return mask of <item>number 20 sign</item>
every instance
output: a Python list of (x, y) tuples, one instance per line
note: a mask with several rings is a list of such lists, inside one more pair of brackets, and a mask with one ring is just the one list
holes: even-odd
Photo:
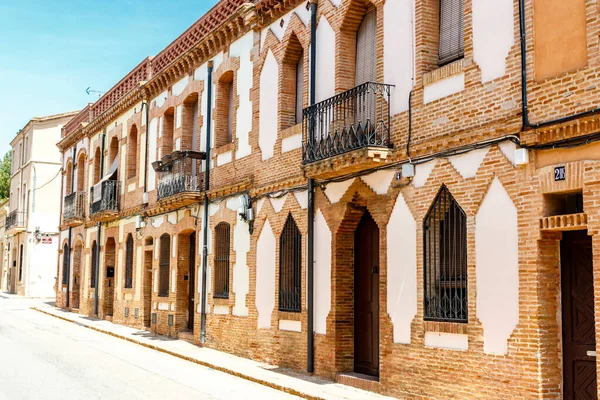
[(554, 167), (554, 180), (557, 181), (561, 181), (565, 180), (566, 176), (565, 170), (565, 166)]

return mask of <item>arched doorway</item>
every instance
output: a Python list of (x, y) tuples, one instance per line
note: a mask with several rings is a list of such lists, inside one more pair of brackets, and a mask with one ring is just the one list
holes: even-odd
[(114, 237), (109, 237), (106, 242), (105, 249), (103, 279), (103, 315), (112, 317), (113, 313), (114, 299), (114, 284), (116, 253), (116, 245)]

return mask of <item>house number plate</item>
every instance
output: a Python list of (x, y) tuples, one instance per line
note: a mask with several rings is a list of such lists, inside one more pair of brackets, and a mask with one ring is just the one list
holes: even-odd
[(566, 177), (565, 168), (565, 166), (554, 167), (554, 180), (557, 181), (564, 181)]

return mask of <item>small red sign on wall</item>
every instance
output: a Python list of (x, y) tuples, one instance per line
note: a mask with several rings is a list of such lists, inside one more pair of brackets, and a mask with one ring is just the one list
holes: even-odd
[(42, 237), (41, 239), (41, 243), (44, 244), (52, 244), (52, 237)]

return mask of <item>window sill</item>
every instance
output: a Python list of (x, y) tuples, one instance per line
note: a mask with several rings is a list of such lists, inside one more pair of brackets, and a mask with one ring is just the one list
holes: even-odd
[(300, 134), (302, 134), (302, 122), (298, 124), (294, 125), (282, 130), (281, 133), (282, 139), (283, 139)]
[(227, 298), (213, 297), (213, 305), (218, 306), (229, 306), (230, 304), (230, 298)]
[(229, 142), (231, 143), (228, 143), (212, 149), (212, 154), (215, 156), (231, 151), (233, 151), (235, 147), (235, 143), (233, 142)]
[(440, 333), (461, 334), (468, 334), (468, 323), (441, 322), (435, 321), (424, 321), (423, 324), (425, 332), (436, 332)]
[(422, 78), (424, 86), (429, 85), (447, 78), (464, 72), (465, 60), (464, 58), (458, 60), (451, 63), (445, 65), (434, 70), (424, 73)]
[(278, 320), (286, 320), (301, 321), (303, 315), (301, 311), (294, 312), (290, 311), (284, 311), (278, 310)]

